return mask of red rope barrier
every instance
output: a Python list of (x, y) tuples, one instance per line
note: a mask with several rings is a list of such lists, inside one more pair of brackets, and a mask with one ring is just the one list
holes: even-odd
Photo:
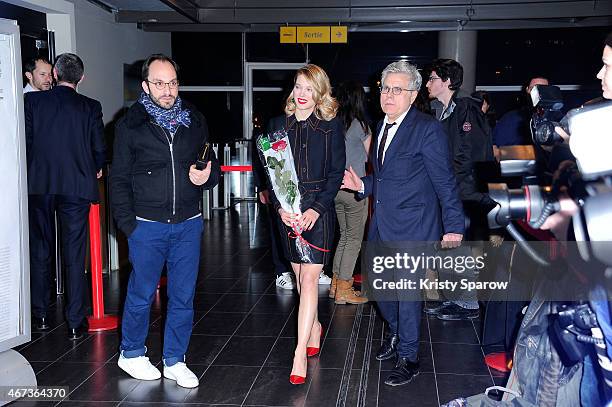
[(251, 172), (252, 170), (252, 165), (229, 165), (227, 166), (221, 166), (221, 171), (226, 172)]
[(104, 302), (102, 276), (101, 241), (100, 233), (100, 213), (99, 204), (91, 204), (89, 215), (90, 243), (91, 271), (92, 285), (92, 295), (93, 315), (88, 317), (89, 327), (90, 332), (110, 330), (116, 329), (118, 325), (118, 320), (117, 316), (104, 314)]

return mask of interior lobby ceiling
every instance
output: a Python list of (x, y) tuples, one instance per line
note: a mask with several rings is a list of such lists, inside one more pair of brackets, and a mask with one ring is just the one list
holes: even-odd
[(296, 0), (289, 2), (285, 0), (87, 0), (114, 14), (116, 22), (138, 24), (143, 30), (154, 31), (266, 32), (278, 30), (279, 25), (347, 25), (350, 31), (402, 32), (413, 31), (422, 31), (548, 28), (612, 26), (612, 0), (581, 0), (571, 1), (549, 0), (475, 0), (469, 1), (449, 0)]

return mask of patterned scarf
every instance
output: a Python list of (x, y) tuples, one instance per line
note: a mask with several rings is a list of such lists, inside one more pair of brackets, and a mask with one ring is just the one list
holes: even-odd
[(155, 104), (145, 92), (142, 92), (139, 98), (138, 102), (144, 106), (147, 112), (155, 121), (158, 124), (162, 127), (168, 130), (173, 134), (177, 131), (179, 126), (182, 125), (186, 127), (189, 127), (191, 123), (191, 119), (189, 115), (190, 111), (187, 109), (181, 110), (182, 102), (181, 97), (177, 97), (174, 105), (169, 109), (165, 109)]

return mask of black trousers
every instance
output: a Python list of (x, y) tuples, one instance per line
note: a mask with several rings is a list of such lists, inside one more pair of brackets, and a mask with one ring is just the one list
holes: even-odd
[(86, 316), (84, 297), (86, 287), (85, 262), (87, 229), (90, 201), (77, 196), (63, 195), (29, 195), (29, 207), (30, 277), (32, 314), (37, 317), (47, 316), (51, 293), (52, 262), (55, 236), (54, 211), (58, 214), (61, 237), (62, 258), (66, 276), (66, 320), (70, 328), (77, 328), (83, 321)]

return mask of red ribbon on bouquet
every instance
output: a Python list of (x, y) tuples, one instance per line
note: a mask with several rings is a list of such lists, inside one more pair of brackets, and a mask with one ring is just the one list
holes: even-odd
[(308, 242), (301, 234), (301, 233), (296, 230), (292, 225), (292, 231), (288, 233), (289, 238), (294, 239), (300, 239), (302, 242), (315, 249), (326, 253), (331, 251), (328, 249), (321, 248)]

